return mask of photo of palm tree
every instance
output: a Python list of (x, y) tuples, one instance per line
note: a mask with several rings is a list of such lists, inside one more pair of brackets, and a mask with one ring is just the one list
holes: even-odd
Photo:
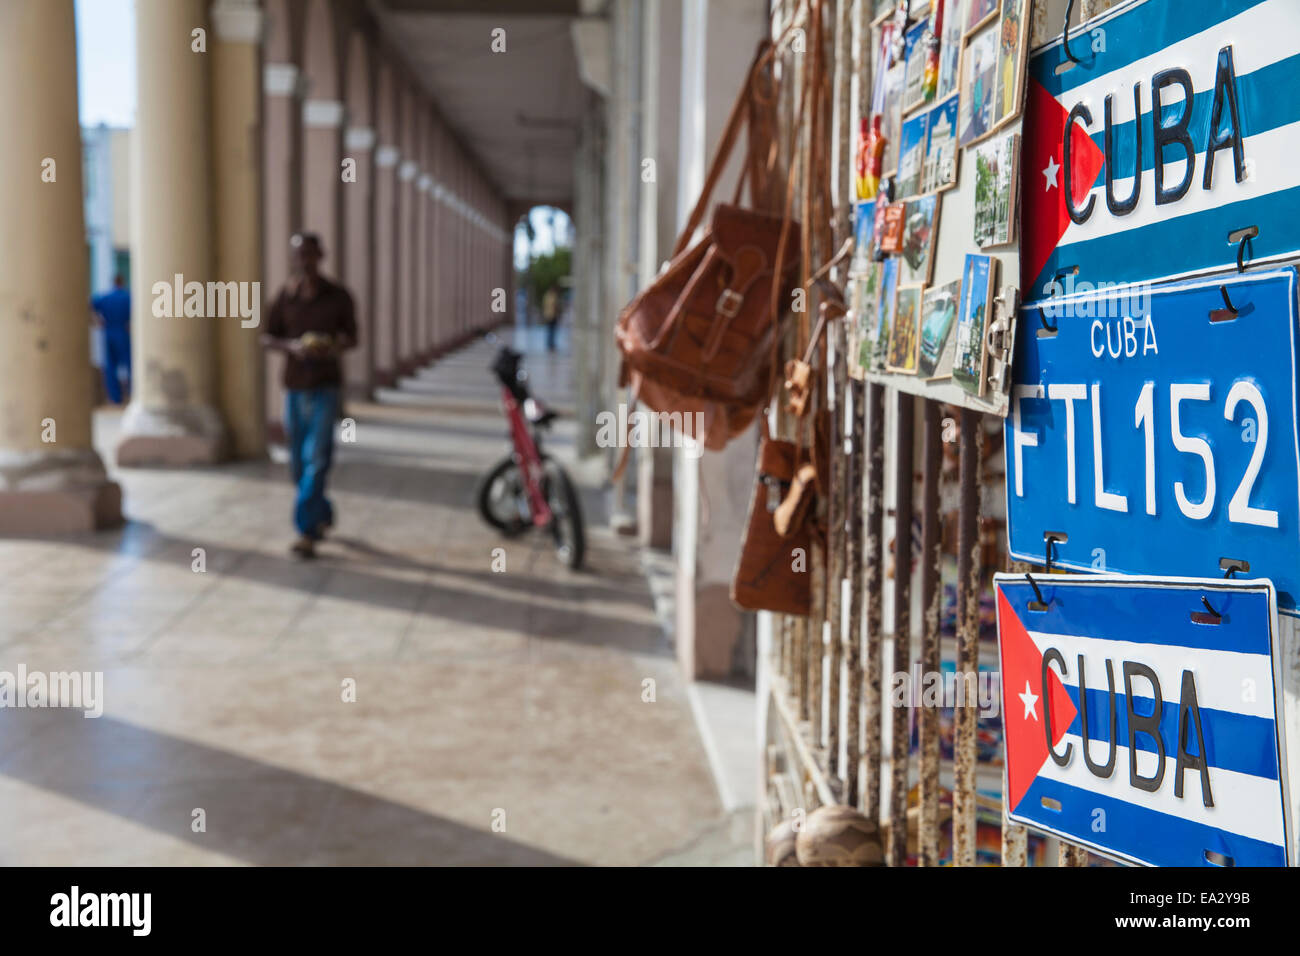
[(973, 238), (977, 246), (981, 248), (1006, 244), (1014, 238), (1014, 210), (1016, 190), (1016, 177), (1020, 138), (1019, 134), (1011, 133), (977, 146), (974, 151), (976, 184)]

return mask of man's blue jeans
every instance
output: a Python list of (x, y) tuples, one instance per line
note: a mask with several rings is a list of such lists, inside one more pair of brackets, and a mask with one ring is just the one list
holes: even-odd
[(294, 523), (301, 536), (317, 540), (322, 537), (322, 526), (333, 524), (333, 509), (325, 494), (327, 476), (332, 460), (334, 440), (334, 427), (339, 412), (340, 390), (336, 387), (287, 391), (285, 421), (289, 444), (291, 476), (296, 488)]

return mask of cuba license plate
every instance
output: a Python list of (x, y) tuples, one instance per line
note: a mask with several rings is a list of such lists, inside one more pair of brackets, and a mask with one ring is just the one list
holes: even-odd
[(1282, 269), (1162, 285), (1105, 287), (1032, 303), (1022, 309), (1005, 442), (1009, 550), (1015, 559), (1043, 565), (1050, 535), (1053, 563), (1078, 570), (1205, 577), (1221, 576), (1231, 561), (1275, 582), (1280, 611), (1296, 615), (1300, 581), (1300, 446), (1297, 442), (1296, 270)]
[(1268, 580), (1197, 579), (1108, 575), (1028, 575), (995, 575), (1005, 728), (1006, 808), (1011, 819), (1125, 861), (1160, 866), (1284, 866), (1295, 856), (1288, 821), (1286, 756), (1274, 591)]

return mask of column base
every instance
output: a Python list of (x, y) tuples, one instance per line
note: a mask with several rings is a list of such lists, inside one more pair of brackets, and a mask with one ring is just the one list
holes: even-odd
[(123, 522), (120, 485), (108, 479), (98, 454), (89, 449), (70, 452), (0, 454), (0, 535), (41, 536), (82, 533), (119, 527)]
[(116, 450), (117, 464), (122, 467), (156, 466), (179, 467), (214, 464), (227, 459), (228, 449), (224, 428), (216, 411), (207, 405), (176, 409), (149, 409), (132, 402), (123, 415), (120, 440)]

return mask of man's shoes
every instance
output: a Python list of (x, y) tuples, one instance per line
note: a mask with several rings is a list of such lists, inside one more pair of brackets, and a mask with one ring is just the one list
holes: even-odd
[(300, 559), (306, 560), (314, 558), (316, 555), (315, 543), (311, 538), (305, 537), (301, 537), (290, 548), (291, 552)]

